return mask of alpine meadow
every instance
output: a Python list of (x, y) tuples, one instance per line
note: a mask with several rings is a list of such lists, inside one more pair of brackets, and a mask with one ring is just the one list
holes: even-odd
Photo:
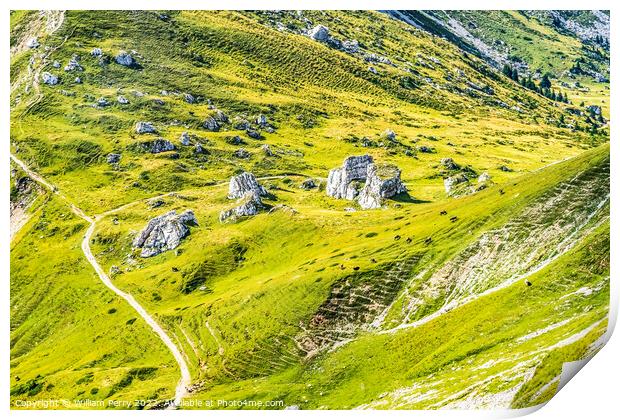
[(519, 409), (546, 403), (557, 392), (564, 363), (591, 357), (605, 344), (610, 302), (610, 17), (607, 11), (22, 11), (10, 14), (10, 409)]

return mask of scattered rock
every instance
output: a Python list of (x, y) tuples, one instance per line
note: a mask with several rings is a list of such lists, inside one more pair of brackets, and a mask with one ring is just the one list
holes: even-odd
[(117, 102), (120, 104), (128, 104), (129, 102), (127, 98), (121, 95), (120, 94), (117, 98)]
[(90, 53), (92, 57), (101, 57), (103, 54), (102, 49), (97, 47), (96, 47), (92, 49)]
[(151, 209), (158, 208), (164, 205), (165, 203), (165, 201), (163, 199), (159, 198), (154, 198), (156, 199), (152, 199), (147, 202), (148, 205)]
[(499, 169), (504, 172), (513, 172), (511, 171), (513, 170), (508, 167), (504, 165), (501, 165)]
[(389, 129), (388, 129), (383, 133), (383, 137), (390, 141), (395, 141), (396, 139), (396, 134), (393, 130)]
[(201, 143), (196, 143), (195, 148), (195, 150), (194, 150), (196, 154), (203, 154), (207, 153), (207, 150), (203, 147)]
[(120, 162), (121, 156), (121, 154), (115, 153), (112, 153), (108, 154), (106, 159), (108, 164), (115, 164), (119, 162)]
[(255, 130), (250, 129), (246, 130), (246, 132), (247, 136), (253, 139), (258, 140), (262, 138), (261, 134), (257, 131)]
[(83, 69), (79, 63), (78, 60), (77, 56), (73, 56), (68, 63), (64, 68), (64, 71), (68, 72), (75, 71), (83, 71)]
[(256, 124), (262, 127), (267, 126), (267, 118), (265, 115), (261, 114), (256, 118)]
[(27, 47), (32, 49), (37, 48), (40, 46), (40, 43), (39, 43), (37, 38), (36, 37), (30, 38), (26, 44)]
[(150, 220), (145, 228), (138, 234), (133, 243), (133, 248), (142, 248), (140, 256), (145, 258), (157, 255), (165, 251), (178, 247), (182, 239), (188, 235), (190, 231), (188, 226), (196, 225), (198, 224), (194, 214), (191, 210), (187, 210), (178, 216), (174, 210)]
[(183, 146), (189, 146), (190, 144), (190, 137), (187, 131), (183, 131), (180, 137), (180, 141)]
[(136, 148), (138, 151), (149, 152), (154, 154), (171, 151), (176, 149), (174, 145), (168, 140), (161, 138), (150, 141), (142, 142), (137, 144)]
[(442, 158), (440, 161), (441, 165), (443, 165), (446, 169), (451, 170), (456, 170), (460, 169), (460, 166), (454, 162), (455, 161), (451, 158)]
[(329, 29), (326, 27), (322, 25), (316, 25), (316, 26), (309, 30), (308, 32), (308, 36), (313, 39), (319, 41), (327, 41), (329, 37)]
[(261, 149), (263, 152), (265, 156), (270, 157), (274, 155), (270, 148), (271, 147), (267, 144), (263, 144), (261, 147)]
[(278, 211), (286, 213), (290, 215), (293, 215), (298, 214), (298, 211), (291, 207), (285, 204), (278, 204), (270, 209), (268, 213), (270, 214)]
[(74, 80), (75, 83), (77, 84), (81, 84), (82, 82), (81, 78), (80, 77), (76, 77)]
[(491, 176), (486, 172), (483, 172), (478, 178), (478, 183), (486, 183), (490, 181), (491, 180)]
[(253, 216), (259, 213), (264, 207), (259, 195), (253, 191), (247, 191), (239, 200), (237, 206), (221, 212), (219, 217), (220, 223), (231, 219), (231, 221), (237, 221), (241, 217), (246, 217)]
[(192, 104), (196, 103), (196, 100), (194, 96), (188, 93), (185, 93), (184, 95), (184, 99), (188, 104)]
[(235, 129), (240, 130), (245, 130), (250, 129), (251, 125), (250, 124), (247, 120), (240, 118), (236, 117), (238, 118), (235, 118), (234, 127)]
[(133, 67), (137, 64), (135, 60), (131, 54), (126, 52), (127, 51), (122, 51), (116, 55), (115, 60), (117, 64), (127, 67)]
[(218, 131), (220, 127), (220, 126), (217, 120), (213, 117), (208, 117), (203, 123), (203, 127), (210, 131)]
[(97, 106), (100, 107), (106, 107), (110, 105), (109, 101), (105, 98), (102, 97), (97, 100)]
[(455, 189), (459, 184), (468, 183), (470, 179), (464, 174), (459, 174), (454, 176), (448, 177), (444, 179), (444, 186), (446, 193), (450, 196), (455, 196)]
[(246, 149), (242, 148), (241, 148), (233, 152), (233, 156), (242, 159), (246, 159), (250, 158), (251, 154)]
[(374, 67), (370, 66), (368, 67), (368, 71), (374, 74), (378, 74), (378, 72)]
[(137, 122), (135, 128), (135, 130), (137, 134), (156, 133), (157, 131), (154, 126), (151, 122)]
[(342, 45), (342, 49), (346, 52), (351, 54), (356, 53), (359, 51), (359, 43), (357, 40), (353, 39), (354, 40), (347, 40), (343, 41)]
[(42, 82), (49, 85), (54, 85), (58, 84), (59, 80), (57, 76), (52, 74), (48, 72), (43, 72), (41, 76)]
[(421, 146), (417, 148), (418, 152), (423, 153), (432, 153), (434, 152), (433, 149), (427, 146)]
[(226, 143), (233, 145), (239, 145), (246, 144), (241, 137), (237, 136), (231, 136), (233, 137), (228, 137), (225, 139)]
[(309, 179), (304, 180), (300, 185), (300, 188), (306, 190), (317, 188), (317, 185), (314, 179), (309, 178)]
[[(400, 178), (400, 170), (392, 165), (375, 165), (371, 156), (364, 155), (362, 156), (353, 156), (346, 158), (341, 167), (334, 169), (329, 172), (326, 191), (329, 196), (351, 200), (357, 200), (363, 209), (377, 208), (382, 206), (384, 199), (407, 191)], [(362, 188), (362, 182), (366, 182)]]
[(59, 62), (55, 60), (52, 64), (53, 67), (56, 68), (60, 68), (61, 66)]
[(229, 188), (228, 199), (238, 199), (244, 196), (248, 192), (252, 192), (259, 196), (267, 196), (268, 194), (267, 190), (261, 185), (253, 174), (245, 171), (244, 173), (232, 177), (229, 183)]

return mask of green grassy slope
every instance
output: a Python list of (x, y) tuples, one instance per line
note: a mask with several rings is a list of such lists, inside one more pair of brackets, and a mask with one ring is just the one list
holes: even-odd
[[(47, 50), (15, 48), (11, 61), (11, 150), (89, 215), (108, 213), (97, 219), (91, 250), (117, 287), (129, 293), (165, 328), (189, 362), (192, 379), (190, 398), (278, 400), (305, 408), (434, 408), (456, 406), (528, 406), (550, 398), (562, 362), (583, 356), (604, 329), (608, 302), (609, 238), (609, 151), (607, 130), (508, 79), (473, 55), (379, 12), (105, 12), (69, 11), (59, 29), (48, 35), (40, 28), (46, 17), (24, 13), (12, 14), (12, 48), (36, 32)], [(132, 309), (101, 284), (79, 248), (87, 224), (73, 215), (65, 202), (45, 194), (11, 244), (11, 401), (46, 398), (171, 399), (180, 373), (167, 349)], [(352, 202), (329, 198), (324, 191), (327, 172), (349, 155), (365, 154), (399, 167), (410, 195), (397, 197), (380, 210), (349, 212)], [(177, 249), (144, 259), (131, 247), (134, 237), (150, 219), (171, 210), (193, 209), (199, 223)], [(230, 175), (251, 170), (272, 195), (263, 201), (271, 210), (235, 223), (219, 223), (219, 213), (233, 205), (226, 197)], [(487, 189), (458, 199), (446, 197), (442, 178), (451, 174), (439, 163), (446, 156), (479, 174), (489, 172), (493, 181)], [(333, 38), (358, 40), (361, 50), (353, 55), (305, 36), (302, 31), (317, 24), (327, 25)], [(275, 130), (260, 130), (261, 139), (254, 139), (236, 125), (243, 120), (253, 121), (263, 113)], [(135, 145), (160, 137), (173, 141), (177, 150), (158, 154), (142, 152)], [(219, 109), (230, 118), (218, 131), (208, 131), (202, 123)], [(118, 50), (134, 51), (139, 67), (129, 69), (113, 62)], [(45, 70), (61, 76), (58, 86), (38, 85), (32, 78)], [(158, 135), (134, 133), (137, 121), (153, 121)], [(84, 71), (70, 73), (61, 69), (77, 53)], [(387, 57), (393, 64), (366, 62), (369, 53)], [(305, 191), (299, 185), (310, 176), (321, 186)], [(232, 155), (241, 146), (251, 153), (247, 160)], [(94, 46), (104, 49), (104, 60), (89, 55)], [(182, 146), (179, 137), (187, 130), (193, 146)], [(119, 164), (107, 164), (106, 155), (121, 153)], [(385, 138), (386, 129), (395, 130), (396, 142)], [(158, 207), (148, 199), (165, 192)], [(117, 95), (124, 95), (130, 103), (117, 104)], [(102, 96), (110, 105), (94, 106)], [(568, 126), (579, 120), (580, 131)], [(196, 153), (196, 142), (207, 151)], [(262, 152), (266, 143), (274, 154)]]

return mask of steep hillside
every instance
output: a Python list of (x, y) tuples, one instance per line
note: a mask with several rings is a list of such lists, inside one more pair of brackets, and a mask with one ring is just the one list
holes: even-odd
[[(524, 407), (546, 401), (553, 395), (562, 363), (595, 352), (606, 326), (609, 289), (609, 158), (607, 109), (588, 106), (609, 103), (609, 92), (585, 72), (574, 80), (593, 87), (575, 104), (576, 87), (566, 84), (572, 104), (507, 76), (501, 66), (518, 55), (523, 71), (562, 72), (567, 61), (580, 59), (605, 30), (605, 14), (558, 15), (563, 26), (545, 14), (525, 12), (434, 12), (310, 11), (14, 11), (11, 16), (11, 389), (11, 402), (66, 399), (69, 408), (84, 408), (84, 399), (97, 402), (92, 408), (195, 408), (193, 400), (241, 400), (261, 403), (237, 408), (375, 408)], [(470, 32), (488, 44), (493, 36), (506, 43), (492, 60), (473, 40), (454, 30), (454, 21), (475, 23)], [(608, 54), (591, 68), (606, 75)], [(567, 55), (559, 58), (539, 46), (538, 42)]]

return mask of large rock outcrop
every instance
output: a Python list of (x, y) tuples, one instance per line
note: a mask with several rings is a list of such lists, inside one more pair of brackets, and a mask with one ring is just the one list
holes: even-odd
[(235, 207), (222, 211), (219, 218), (220, 222), (231, 221), (236, 221), (241, 217), (254, 216), (266, 207), (262, 202), (261, 197), (269, 195), (266, 189), (261, 185), (253, 174), (248, 172), (232, 177), (229, 184), (229, 190), (228, 199), (238, 199)]
[(380, 208), (383, 204), (385, 199), (407, 191), (400, 178), (400, 170), (392, 165), (375, 165), (371, 156), (367, 155), (347, 157), (344, 161), (342, 167), (334, 169), (329, 172), (326, 191), (328, 195), (337, 198), (357, 201), (363, 209)]
[(379, 166), (374, 164), (369, 164), (367, 171), (367, 176), (365, 185), (359, 194), (357, 200), (360, 206), (364, 209), (380, 208), (384, 204), (384, 199), (389, 198), (407, 191), (400, 178), (401, 171), (395, 166), (391, 165), (383, 165)]
[(229, 184), (229, 188), (228, 199), (238, 199), (243, 197), (248, 193), (252, 193), (259, 197), (268, 195), (267, 190), (261, 185), (253, 174), (245, 171), (244, 173), (232, 177)]
[(327, 195), (332, 197), (341, 199), (345, 198), (351, 200), (357, 196), (357, 190), (354, 181), (366, 181), (368, 165), (373, 164), (373, 158), (367, 154), (361, 156), (351, 156), (346, 158), (340, 168), (333, 169), (329, 172), (326, 189)]
[(137, 235), (133, 243), (133, 248), (141, 248), (140, 257), (150, 257), (178, 247), (182, 239), (188, 235), (190, 231), (189, 226), (198, 224), (193, 211), (188, 210), (178, 215), (174, 210), (150, 220), (146, 227)]

